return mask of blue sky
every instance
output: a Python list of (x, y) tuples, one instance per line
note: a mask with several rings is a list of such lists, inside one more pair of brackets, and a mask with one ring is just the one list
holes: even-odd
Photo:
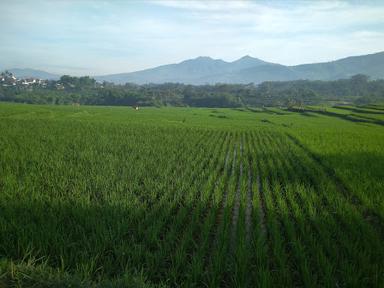
[(34, 68), (60, 74), (85, 75), (97, 75), (135, 71), (164, 64), (175, 63), (200, 56), (209, 56), (229, 61), (248, 55), (268, 61), (289, 65), (335, 60), (346, 56), (367, 54), (384, 50), (384, 1), (369, 2), (365, 1), (212, 1), (77, 1), (21, 1), (0, 1), (0, 70), (7, 68)]

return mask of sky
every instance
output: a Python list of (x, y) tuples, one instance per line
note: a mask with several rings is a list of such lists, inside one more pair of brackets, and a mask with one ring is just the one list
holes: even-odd
[(329, 61), (353, 55), (361, 55), (384, 51), (384, 1), (240, 1), (158, 1), (99, 1), (65, 0), (4, 1), (0, 0), (0, 70), (15, 68), (34, 68), (58, 74), (83, 75), (100, 75), (135, 71), (203, 56), (232, 61), (247, 55), (271, 62), (287, 65)]

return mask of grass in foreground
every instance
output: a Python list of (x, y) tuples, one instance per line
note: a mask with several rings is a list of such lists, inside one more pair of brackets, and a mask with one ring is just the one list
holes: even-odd
[[(319, 287), (381, 287), (384, 270), (383, 230), (384, 204), (383, 197), (384, 128), (377, 123), (355, 122), (345, 118), (309, 112), (305, 113), (279, 110), (235, 109), (148, 108), (135, 111), (130, 108), (43, 106), (0, 104), (0, 286), (11, 287), (160, 287), (219, 287), (292, 287), (296, 286)], [(348, 107), (356, 110), (379, 111), (377, 107)], [(343, 114), (347, 109), (334, 108), (331, 112)]]

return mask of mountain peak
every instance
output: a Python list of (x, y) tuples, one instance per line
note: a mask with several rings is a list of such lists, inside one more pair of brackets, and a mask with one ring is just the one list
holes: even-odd
[(252, 63), (256, 62), (259, 62), (268, 63), (260, 59), (249, 56), (251, 55), (246, 55), (242, 57), (237, 60), (236, 60), (231, 63), (242, 62), (254, 62)]
[(261, 65), (272, 64), (256, 58), (254, 58), (248, 55), (246, 55), (230, 63), (237, 69), (244, 69), (252, 67), (261, 66)]
[(286, 66), (268, 62), (246, 55), (232, 62), (228, 62), (206, 56), (202, 56), (184, 61), (180, 63), (161, 66), (150, 69), (124, 74), (107, 75), (103, 77), (97, 77), (98, 80), (104, 80), (119, 83), (124, 83), (129, 82), (141, 84), (148, 83), (164, 83), (168, 82), (189, 84), (242, 83), (260, 83), (264, 81), (288, 81), (301, 79), (324, 80), (329, 80), (347, 78), (356, 74), (365, 74), (373, 79), (384, 78), (384, 56), (382, 52), (380, 53), (351, 57), (330, 62), (291, 66)]
[(237, 60), (237, 61), (242, 60), (257, 59), (255, 58), (254, 58), (249, 55), (246, 55), (242, 57)]
[(194, 59), (191, 60), (214, 60), (214, 59), (208, 56), (199, 56)]
[(193, 59), (189, 59), (184, 61), (177, 64), (175, 65), (181, 65), (185, 67), (189, 67), (188, 69), (192, 68), (194, 70), (199, 70), (203, 69), (203, 70), (207, 69), (207, 68), (211, 70), (213, 66), (217, 69), (222, 68), (228, 64), (228, 63), (220, 59), (214, 59), (210, 57), (206, 56), (200, 56), (198, 57)]
[(196, 62), (208, 62), (217, 60), (215, 59), (214, 59), (208, 56), (198, 56), (198, 57), (190, 59), (185, 60), (180, 63)]

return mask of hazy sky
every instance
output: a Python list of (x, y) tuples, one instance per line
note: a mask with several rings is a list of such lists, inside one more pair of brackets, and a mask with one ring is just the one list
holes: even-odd
[(328, 61), (352, 55), (367, 54), (384, 50), (384, 1), (369, 2), (365, 1), (342, 2), (298, 1), (149, 1), (16, 1), (0, 1), (0, 70), (7, 68), (33, 68), (61, 74), (83, 75), (88, 74), (93, 75), (133, 71), (170, 63), (174, 63), (199, 56), (209, 56), (231, 61), (246, 55), (250, 55), (268, 61), (290, 65), (313, 62)]

